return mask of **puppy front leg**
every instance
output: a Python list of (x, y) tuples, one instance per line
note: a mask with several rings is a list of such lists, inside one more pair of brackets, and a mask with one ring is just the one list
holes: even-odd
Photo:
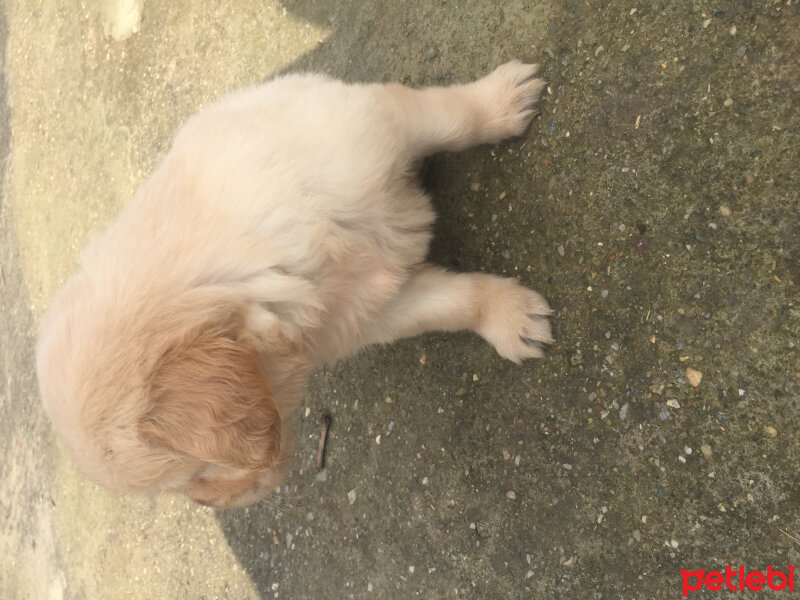
[(517, 363), (528, 358), (542, 357), (544, 343), (552, 343), (551, 329), (547, 318), (552, 312), (541, 295), (524, 287), (514, 280), (481, 273), (454, 274), (432, 265), (426, 265), (407, 281), (396, 298), (390, 303), (376, 321), (368, 339), (368, 343), (387, 343), (399, 338), (410, 337), (432, 330), (452, 331), (464, 329), (473, 330), (493, 345), (500, 355)]
[(514, 61), (500, 66), (488, 75), (470, 84), (445, 87), (414, 89), (398, 85), (373, 86), (373, 90), (381, 103), (388, 107), (394, 133), (405, 145), (412, 158), (418, 158), (441, 151), (459, 151), (478, 144), (498, 142), (505, 138), (522, 134), (535, 114), (534, 106), (546, 82), (535, 77), (539, 66)]

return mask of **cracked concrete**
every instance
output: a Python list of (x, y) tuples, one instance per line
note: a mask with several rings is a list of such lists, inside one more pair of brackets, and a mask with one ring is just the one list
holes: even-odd
[[(796, 470), (800, 455), (800, 294), (800, 137), (800, 6), (796, 0), (688, 3), (589, 0), (382, 2), (299, 0), (210, 3), (121, 0), (23, 2), (0, 1), (2, 204), (0, 208), (0, 428), (0, 507), (0, 594), (5, 598), (579, 598), (675, 598), (680, 594), (680, 569), (784, 566), (800, 557), (800, 482)], [(429, 335), (365, 353), (314, 375), (297, 416), (298, 455), (283, 490), (268, 502), (243, 510), (213, 511), (171, 498), (118, 497), (82, 479), (56, 440), (41, 410), (31, 361), (36, 322), (53, 292), (72, 270), (87, 238), (104, 227), (147, 174), (184, 118), (219, 94), (287, 70), (320, 70), (348, 80), (397, 81), (419, 85), (466, 81), (515, 56), (540, 63), (550, 89), (529, 132), (518, 140), (428, 160), (422, 172), (440, 215), (432, 259), (453, 268), (513, 275), (544, 294), (555, 309), (555, 343), (544, 360), (517, 368), (471, 334)], [(333, 414), (327, 469), (318, 475), (313, 467), (321, 410)]]

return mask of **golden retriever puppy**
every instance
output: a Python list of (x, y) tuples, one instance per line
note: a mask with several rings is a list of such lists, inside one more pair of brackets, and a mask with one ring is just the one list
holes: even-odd
[(440, 151), (455, 151), (521, 134), (530, 122), (544, 81), (534, 78), (538, 67), (511, 61), (474, 83), (443, 88), (411, 89), (398, 85), (349, 85), (318, 75), (291, 75), (229, 95), (188, 120), (162, 162), (106, 232), (92, 242), (82, 255), (81, 268), (56, 296), (44, 318), (37, 349), (37, 369), (46, 412), (82, 470), (98, 483), (120, 491), (178, 491), (203, 504), (232, 507), (257, 501), (279, 485), (292, 445), (285, 423), (297, 403), (303, 382), (311, 369), (364, 347), (430, 331), (472, 329), (492, 344), (501, 355), (515, 362), (542, 355), (542, 343), (552, 342), (546, 300), (512, 280), (485, 274), (454, 274), (425, 262), (435, 212), (412, 172), (421, 157)]

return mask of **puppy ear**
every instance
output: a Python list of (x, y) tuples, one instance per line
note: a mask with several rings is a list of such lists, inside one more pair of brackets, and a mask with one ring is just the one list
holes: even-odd
[(157, 368), (151, 383), (151, 405), (139, 422), (138, 429), (142, 438), (155, 445), (168, 448), (180, 454), (219, 465), (244, 470), (260, 470), (272, 468), (279, 458), (281, 421), (274, 398), (260, 370), (257, 350), (245, 342), (231, 339), (222, 335), (206, 335), (167, 353)]

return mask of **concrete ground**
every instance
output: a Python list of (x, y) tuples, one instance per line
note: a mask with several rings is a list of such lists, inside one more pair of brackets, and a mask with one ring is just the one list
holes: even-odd
[[(0, 453), (0, 597), (25, 599), (278, 598), (300, 599), (383, 598), (679, 598), (682, 569), (722, 569), (729, 564), (761, 569), (800, 562), (800, 74), (800, 4), (797, 0), (669, 1), (661, 0), (415, 0), (406, 2), (339, 0), (245, 0), (234, 2), (111, 0), (0, 0), (0, 143), (2, 190), (0, 213)], [(299, 436), (298, 457), (283, 490), (268, 502), (244, 510), (213, 511), (174, 497), (119, 497), (84, 480), (56, 440), (40, 408), (32, 362), (36, 322), (54, 290), (70, 273), (87, 238), (104, 227), (149, 171), (183, 119), (218, 94), (284, 71), (315, 69), (349, 80), (401, 81), (416, 86), (469, 80), (514, 57), (540, 62), (550, 86), (529, 133), (516, 141), (429, 160), (423, 172), (440, 214), (433, 259), (454, 268), (515, 275), (551, 300), (557, 340), (544, 360), (519, 367), (504, 361), (473, 334), (430, 335), (367, 352), (313, 376), (294, 424)], [(318, 475), (313, 467), (321, 410), (333, 414), (327, 469)]]

